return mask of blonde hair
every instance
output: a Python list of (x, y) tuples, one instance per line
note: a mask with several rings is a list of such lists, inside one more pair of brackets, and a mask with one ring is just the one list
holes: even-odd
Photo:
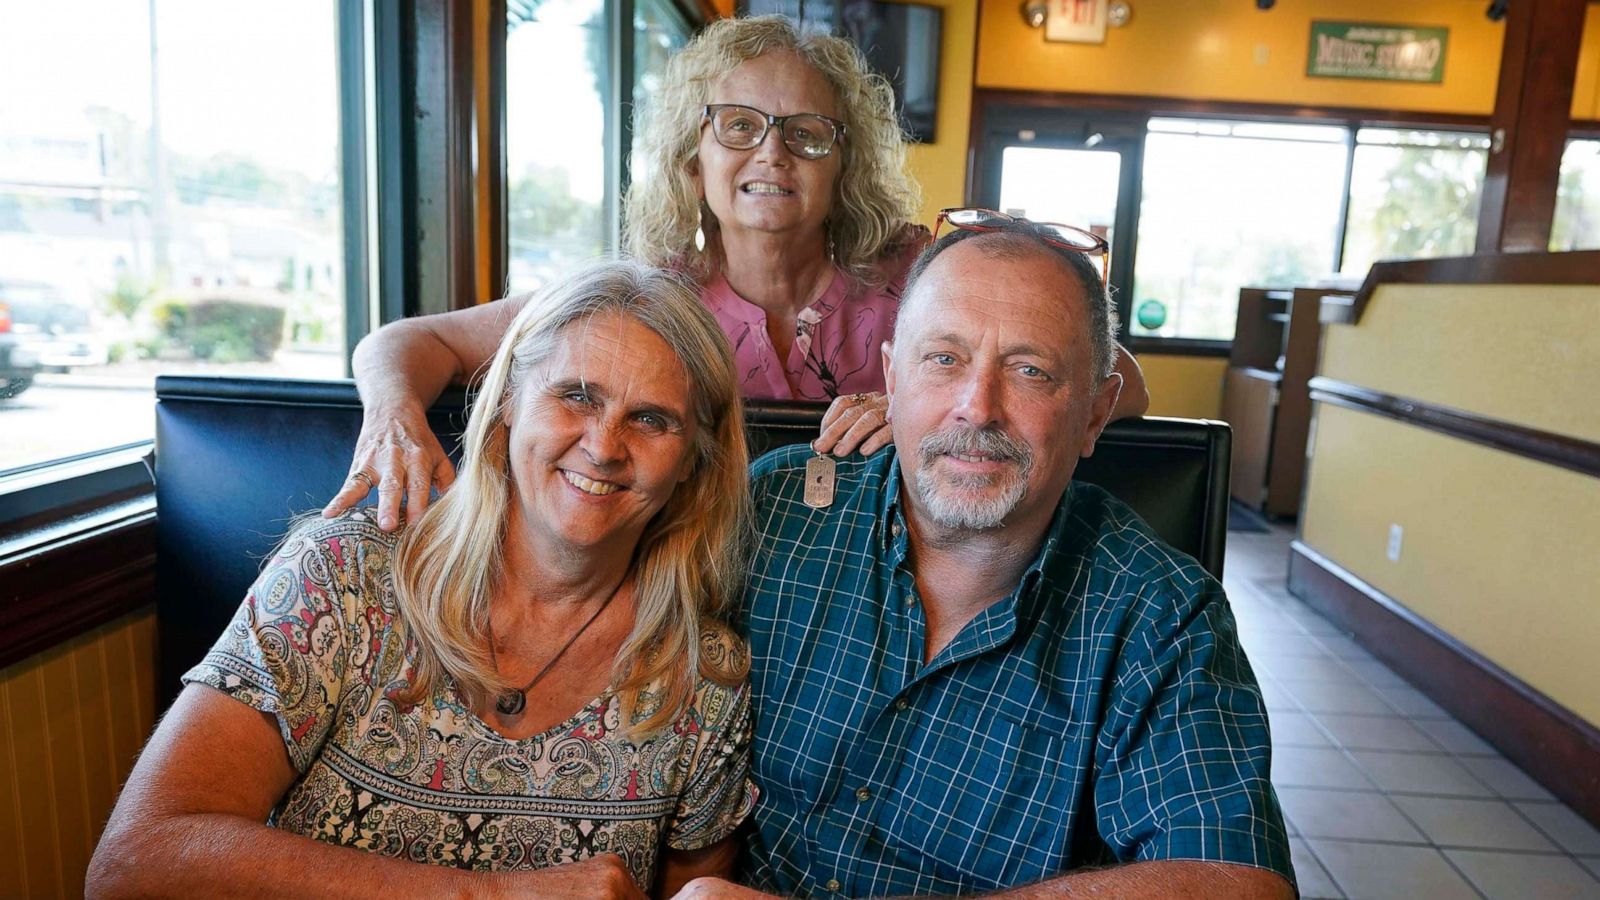
[(593, 264), (531, 297), (502, 341), (474, 398), (455, 485), (402, 534), (395, 552), (395, 592), (402, 625), (416, 644), (415, 680), (401, 700), (419, 703), (448, 678), (467, 702), (481, 709), (500, 691), (511, 687), (494, 670), (488, 637), (490, 609), (502, 563), (507, 513), (514, 488), (509, 465), (507, 416), (530, 369), (553, 356), (571, 327), (606, 312), (629, 316), (660, 336), (673, 350), (689, 376), (691, 413), (696, 421), (692, 472), (645, 528), (632, 557), (636, 604), (635, 626), (616, 656), (611, 682), (622, 702), (624, 728), (647, 735), (675, 720), (690, 702), (699, 676), (730, 684), (744, 677), (748, 668), (743, 654), (702, 653), (702, 632), (718, 628), (742, 585), (750, 523), (746, 441), (731, 352), (721, 331), (692, 288), (678, 275), (620, 259)]
[[(919, 189), (907, 172), (905, 144), (895, 115), (892, 88), (883, 77), (870, 71), (859, 50), (847, 39), (821, 34), (800, 34), (781, 16), (716, 20), (669, 60), (660, 90), (641, 109), (637, 131), (646, 172), (637, 172), (625, 202), (625, 245), (633, 255), (654, 265), (679, 267), (702, 281), (714, 270), (715, 219), (698, 196), (689, 169), (698, 156), (702, 116), (714, 85), (741, 63), (773, 51), (790, 51), (821, 74), (831, 85), (848, 132), (834, 151), (843, 154), (835, 201), (826, 226), (835, 264), (863, 283), (879, 284), (888, 276), (877, 263), (896, 248), (895, 237), (919, 209)], [(706, 251), (694, 249), (694, 235), (704, 214), (707, 231)]]

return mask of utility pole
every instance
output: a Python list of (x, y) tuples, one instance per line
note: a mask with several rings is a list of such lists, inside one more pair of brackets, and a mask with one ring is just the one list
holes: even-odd
[(167, 207), (168, 177), (161, 125), (158, 40), (157, 6), (158, 0), (148, 0), (148, 17), (151, 121), (149, 131), (150, 185), (148, 199), (148, 213), (150, 218), (153, 266), (152, 281), (163, 284), (169, 283), (171, 276), (170, 244), (170, 226)]

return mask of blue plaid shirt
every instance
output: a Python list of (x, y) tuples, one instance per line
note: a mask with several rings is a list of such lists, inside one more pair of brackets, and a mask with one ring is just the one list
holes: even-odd
[(1223, 589), (1197, 563), (1165, 546), (1129, 508), (1094, 486), (1074, 483), (1054, 516), (1040, 552), (1013, 593), (976, 616), (931, 663), (923, 664), (924, 615), (909, 566), (895, 451), (839, 461), (832, 507), (816, 511), (802, 504), (806, 447), (778, 449), (755, 463), (751, 473), (761, 541), (745, 600), (757, 724), (753, 773), (762, 792), (745, 861), (746, 876), (763, 889), (806, 896), (968, 892), (1023, 884), (1086, 865), (1166, 859), (1203, 860), (1263, 867), (1293, 879), (1284, 825), (1269, 778), (1269, 733), (1261, 693), (1242, 651)]

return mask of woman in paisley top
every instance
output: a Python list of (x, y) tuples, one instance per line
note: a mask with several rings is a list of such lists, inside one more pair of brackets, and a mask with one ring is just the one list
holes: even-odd
[(384, 533), (366, 510), (302, 523), (278, 549), (148, 745), (120, 800), (90, 869), (94, 894), (554, 895), (610, 888), (620, 897), (672, 891), (695, 876), (732, 873), (732, 833), (756, 801), (747, 773), (751, 729), (746, 650), (719, 620), (740, 580), (748, 523), (744, 432), (729, 349), (713, 318), (680, 277), (631, 262), (601, 264), (532, 299), (513, 322), (474, 402), (457, 486), (405, 530)]
[[(640, 168), (625, 202), (624, 244), (632, 256), (689, 274), (734, 347), (739, 394), (750, 399), (833, 401), (817, 448), (840, 456), (859, 448), (870, 453), (888, 443), (881, 346), (893, 336), (905, 275), (930, 236), (926, 228), (910, 224), (917, 214), (920, 193), (906, 166), (906, 146), (895, 115), (891, 85), (871, 71), (854, 45), (841, 37), (798, 32), (781, 17), (769, 16), (715, 21), (670, 60), (659, 89), (639, 111)], [(390, 323), (361, 341), (353, 363), (367, 408), (355, 464), (380, 474), (379, 517), (385, 528), (396, 524), (403, 495), (414, 515), (427, 506), (430, 486), (448, 487), (452, 479), (451, 464), (426, 423), (425, 408), (451, 381), (464, 382), (481, 368), (524, 297)], [(1149, 404), (1141, 370), (1129, 354), (1119, 349), (1117, 367), (1124, 385), (1113, 417), (1141, 415)], [(332, 500), (330, 514), (349, 507), (368, 491), (358, 482)]]

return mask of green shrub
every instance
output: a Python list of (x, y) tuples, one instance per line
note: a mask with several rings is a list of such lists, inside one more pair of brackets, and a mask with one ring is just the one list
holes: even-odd
[(168, 345), (186, 348), (197, 358), (221, 363), (270, 360), (284, 340), (285, 309), (273, 304), (226, 298), (202, 298), (198, 299), (169, 299), (156, 306), (152, 314), (158, 328)]

